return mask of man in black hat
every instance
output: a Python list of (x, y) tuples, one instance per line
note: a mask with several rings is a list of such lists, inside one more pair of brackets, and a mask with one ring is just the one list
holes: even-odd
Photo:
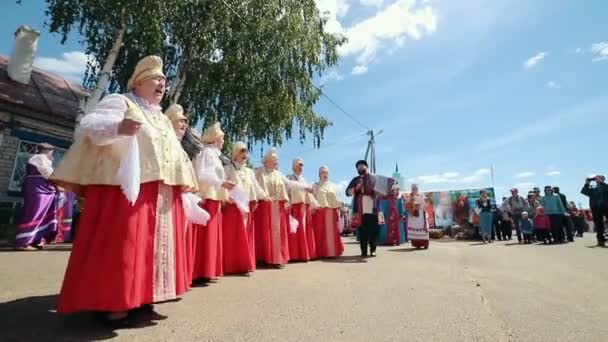
[(353, 196), (352, 219), (351, 224), (353, 228), (358, 228), (361, 252), (361, 256), (368, 257), (368, 250), (367, 246), (369, 243), (369, 252), (372, 257), (376, 257), (376, 244), (379, 228), (377, 207), (374, 189), (375, 183), (375, 178), (368, 173), (368, 163), (364, 160), (360, 160), (355, 164), (359, 175), (352, 179), (346, 190), (346, 196)]

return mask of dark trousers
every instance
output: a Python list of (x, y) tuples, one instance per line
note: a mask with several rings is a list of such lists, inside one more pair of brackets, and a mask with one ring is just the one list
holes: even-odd
[(513, 214), (512, 218), (513, 220), (513, 224), (514, 224), (518, 240), (520, 243), (522, 240), (522, 233), (520, 229), (521, 215), (521, 213), (515, 213), (517, 214)]
[(512, 236), (512, 229), (513, 229), (511, 221), (502, 221), (501, 224), (502, 236), (504, 240), (510, 240)]
[(368, 252), (367, 245), (369, 244), (370, 253), (374, 253), (376, 250), (376, 246), (379, 230), (378, 222), (378, 218), (376, 214), (364, 214), (362, 218), (362, 225), (360, 228), (360, 239), (359, 239), (361, 251), (361, 255), (367, 256)]
[(592, 208), (592, 212), (594, 224), (597, 235), (597, 239), (598, 243), (607, 242), (604, 235), (605, 227), (605, 217), (608, 217), (608, 208)]
[(583, 234), (585, 230), (585, 223), (584, 218), (579, 216), (574, 216), (576, 217), (572, 217), (572, 218), (574, 229), (576, 232), (578, 236), (583, 236)]
[(556, 243), (563, 242), (565, 239), (564, 228), (564, 219), (563, 215), (557, 214), (559, 215), (549, 215), (550, 220), (551, 224), (551, 231), (553, 238), (554, 242), (558, 242)]
[(500, 222), (496, 221), (493, 221), (492, 228), (492, 235), (491, 239), (493, 240), (497, 240), (495, 239), (498, 238), (498, 240), (502, 240), (502, 235), (501, 226)]
[(548, 229), (535, 229), (536, 239), (541, 242), (549, 242), (551, 241), (551, 237), (550, 230)]
[(574, 238), (573, 232), (574, 230), (574, 225), (571, 217), (569, 216), (564, 216), (564, 224), (566, 236), (568, 240), (568, 241), (573, 242)]

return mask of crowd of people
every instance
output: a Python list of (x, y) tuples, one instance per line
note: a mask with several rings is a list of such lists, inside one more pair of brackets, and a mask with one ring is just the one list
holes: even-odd
[[(339, 194), (329, 180), (330, 170), (324, 165), (318, 169), (318, 182), (310, 183), (303, 178), (304, 162), (300, 157), (293, 160), (291, 175), (286, 176), (278, 170), (279, 158), (277, 151), (271, 148), (263, 157), (263, 165), (254, 170), (248, 167), (249, 152), (245, 143), (237, 142), (231, 145), (229, 162), (222, 161), (224, 134), (219, 123), (208, 126), (200, 138), (203, 148), (193, 155), (185, 151), (183, 138), (188, 128), (188, 120), (181, 105), (174, 104), (163, 113), (159, 104), (165, 95), (165, 79), (161, 57), (149, 56), (139, 61), (127, 85), (126, 93), (106, 96), (78, 124), (75, 141), (54, 171), (51, 164), (52, 146), (40, 144), (40, 155), (32, 158), (28, 164), (28, 184), (48, 193), (48, 202), (42, 197), (26, 199), (30, 204), (40, 200), (39, 206), (52, 207), (51, 195), (57, 197), (57, 192), (70, 193), (83, 199), (84, 206), (59, 297), (58, 312), (63, 314), (92, 310), (103, 322), (115, 325), (129, 325), (131, 313), (143, 310), (150, 311), (154, 303), (172, 300), (189, 290), (194, 283), (218, 278), (228, 274), (245, 274), (255, 271), (259, 264), (279, 268), (291, 261), (305, 262), (316, 258), (339, 258), (344, 250), (340, 234), (345, 223)], [(414, 184), (408, 197), (402, 197), (394, 180), (369, 173), (367, 163), (362, 160), (356, 163), (357, 174), (346, 188), (346, 195), (353, 198), (349, 225), (357, 228), (362, 257), (375, 257), (377, 244), (398, 245), (409, 240), (416, 248), (429, 248), (429, 227), (424, 196)], [(547, 186), (544, 197), (533, 192), (524, 200), (514, 188), (511, 198), (505, 199), (500, 216), (484, 192), (478, 202), (484, 242), (510, 237), (514, 225), (519, 241), (545, 240), (557, 243), (573, 239), (566, 198), (557, 190)], [(26, 214), (17, 241), (20, 248), (43, 245), (43, 218), (39, 211)], [(597, 197), (596, 190), (587, 190), (604, 211), (606, 197)], [(496, 216), (503, 229), (495, 228)]]
[[(480, 216), (480, 233), (484, 243), (490, 243), (496, 240), (511, 240), (514, 230), (519, 243), (541, 242), (547, 244), (557, 244), (574, 242), (574, 237), (582, 237), (584, 232), (588, 230), (588, 223), (591, 219), (561, 192), (560, 187), (546, 186), (542, 195), (539, 187), (529, 191), (526, 198), (519, 195), (519, 191), (515, 188), (511, 189), (511, 197), (503, 197), (501, 207), (491, 204), (486, 191), (481, 191), (481, 195), (476, 204), (476, 210)], [(590, 205), (593, 216), (593, 220), (599, 246), (605, 246), (604, 218), (608, 216), (608, 187), (605, 183), (605, 176), (596, 176), (587, 179), (581, 192), (590, 198)], [(591, 186), (591, 182), (595, 182), (596, 186)]]

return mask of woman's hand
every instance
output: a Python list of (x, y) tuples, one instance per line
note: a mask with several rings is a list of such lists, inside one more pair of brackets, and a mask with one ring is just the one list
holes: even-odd
[(230, 191), (231, 190), (235, 187), (235, 184), (232, 182), (228, 181), (224, 181), (222, 184), (222, 187)]
[(141, 123), (131, 119), (125, 118), (120, 122), (117, 133), (120, 135), (128, 136), (132, 136), (136, 134), (139, 130), (141, 127)]

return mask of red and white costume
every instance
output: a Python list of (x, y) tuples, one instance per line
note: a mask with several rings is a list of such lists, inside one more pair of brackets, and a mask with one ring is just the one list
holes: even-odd
[[(81, 218), (77, 237), (71, 253), (59, 299), (58, 312), (65, 313), (87, 310), (120, 312), (129, 310), (146, 304), (174, 299), (188, 289), (188, 283), (184, 254), (185, 214), (182, 199), (183, 191), (196, 189), (196, 183), (191, 163), (184, 155), (170, 122), (158, 106), (148, 104), (130, 92), (125, 96), (116, 94), (105, 97), (94, 110), (83, 117), (76, 139), (51, 177), (52, 181), (84, 197), (86, 205)], [(137, 184), (127, 184), (119, 182), (118, 171), (128, 154), (129, 146), (138, 146), (134, 153), (139, 153), (140, 162), (130, 173), (140, 180)], [(162, 75), (162, 60), (152, 55), (139, 62), (134, 76)], [(141, 127), (134, 137), (119, 136), (116, 131), (125, 116), (141, 122)], [(126, 197), (128, 188), (136, 188), (133, 205)]]
[[(256, 228), (255, 233), (256, 259), (271, 265), (281, 265), (286, 264), (289, 260), (289, 245), (288, 241), (289, 227), (289, 214), (287, 210), (289, 198), (288, 195), (288, 187), (302, 188), (301, 184), (289, 180), (279, 171), (275, 169), (269, 169), (265, 167), (260, 167), (255, 172), (257, 180), (261, 187), (271, 200), (259, 202), (254, 215)], [(264, 162), (271, 160), (278, 161), (278, 156), (275, 150), (271, 149), (264, 157)]]
[(247, 273), (256, 270), (255, 234), (254, 213), (259, 201), (266, 199), (266, 195), (256, 180), (253, 170), (246, 166), (244, 162), (235, 161), (235, 158), (242, 149), (246, 149), (246, 145), (241, 142), (236, 142), (233, 147), (233, 159), (231, 163), (225, 166), (226, 179), (233, 183), (247, 195), (249, 212), (242, 211), (235, 202), (231, 201), (224, 208), (223, 215), (223, 263), (225, 274), (242, 273)]
[(205, 226), (198, 226), (195, 232), (196, 238), (193, 272), (193, 279), (210, 279), (223, 276), (222, 212), (222, 206), (228, 199), (227, 191), (221, 185), (226, 181), (223, 164), (220, 159), (221, 151), (212, 143), (225, 134), (221, 130), (218, 122), (205, 130), (202, 140), (205, 144), (203, 149), (195, 158), (193, 163), (199, 186), (199, 193), (203, 199), (202, 207), (210, 214), (211, 218)]
[[(344, 247), (341, 238), (341, 230), (339, 220), (341, 203), (340, 198), (333, 185), (328, 181), (320, 181), (313, 185), (313, 191), (319, 207), (314, 211), (313, 218), (315, 234), (316, 253), (319, 258), (329, 258), (341, 256), (344, 251)], [(319, 169), (329, 171), (325, 166)]]
[[(287, 177), (288, 179), (301, 185), (300, 188), (293, 187), (289, 190), (290, 206), (290, 213), (298, 222), (297, 232), (289, 234), (289, 250), (290, 260), (299, 261), (308, 261), (316, 257), (315, 239), (313, 227), (313, 206), (316, 207), (316, 202), (313, 196), (304, 189), (310, 187), (302, 175), (297, 175), (295, 172)], [(300, 158), (296, 158), (293, 162), (294, 170), (297, 164), (304, 162)]]

